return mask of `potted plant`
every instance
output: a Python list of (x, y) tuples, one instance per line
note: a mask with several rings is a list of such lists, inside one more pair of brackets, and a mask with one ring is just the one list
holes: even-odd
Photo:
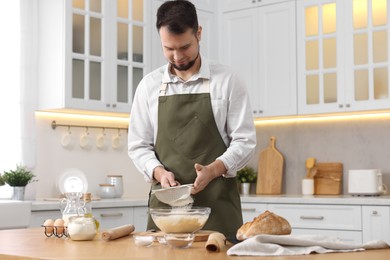
[(241, 184), (241, 193), (245, 195), (249, 194), (250, 193), (250, 189), (251, 183), (255, 183), (257, 178), (257, 174), (254, 170), (254, 169), (248, 166), (245, 166), (245, 167), (238, 171), (237, 174), (237, 178), (238, 180)]
[(13, 187), (13, 195), (12, 199), (19, 200), (23, 200), (24, 198), (25, 187), (30, 183), (35, 181), (37, 181), (33, 179), (35, 176), (32, 172), (25, 167), (26, 166), (17, 165), (16, 170), (4, 171), (2, 176), (1, 177), (2, 180), (10, 186)]

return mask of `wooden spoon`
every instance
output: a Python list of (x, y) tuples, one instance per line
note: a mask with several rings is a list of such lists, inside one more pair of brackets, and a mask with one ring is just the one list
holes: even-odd
[(312, 178), (310, 173), (312, 168), (313, 168), (316, 162), (316, 159), (311, 157), (310, 157), (306, 159), (306, 177), (308, 178)]

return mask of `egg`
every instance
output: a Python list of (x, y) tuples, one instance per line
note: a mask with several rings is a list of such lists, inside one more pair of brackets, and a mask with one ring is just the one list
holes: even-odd
[(54, 225), (56, 228), (57, 235), (59, 235), (63, 234), (64, 230), (64, 220), (62, 219), (57, 219), (54, 221)]
[(49, 235), (53, 233), (54, 227), (54, 220), (50, 219), (47, 219), (43, 224), (43, 225), (45, 228), (45, 232)]

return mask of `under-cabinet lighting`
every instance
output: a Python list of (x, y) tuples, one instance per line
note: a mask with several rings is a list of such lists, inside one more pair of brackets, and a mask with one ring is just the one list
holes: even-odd
[(36, 111), (35, 113), (37, 117), (45, 118), (49, 119), (50, 118), (54, 118), (57, 120), (63, 120), (70, 121), (68, 120), (87, 121), (102, 121), (107, 123), (114, 124), (127, 125), (129, 121), (129, 117), (122, 117), (106, 115), (101, 115), (95, 114), (97, 115), (83, 114), (76, 114), (70, 113), (54, 112), (40, 111)]
[(299, 116), (295, 116), (280, 118), (282, 117), (258, 118), (255, 119), (255, 125), (274, 124), (294, 123), (307, 122), (323, 122), (357, 120), (373, 120), (386, 119), (390, 119), (390, 111), (385, 111), (383, 112), (377, 111), (375, 112), (368, 112), (345, 114), (327, 114), (317, 115)]

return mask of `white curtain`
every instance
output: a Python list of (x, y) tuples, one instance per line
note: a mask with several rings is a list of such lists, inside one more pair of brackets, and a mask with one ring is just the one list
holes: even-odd
[[(34, 111), (36, 106), (37, 98), (35, 73), (36, 63), (36, 39), (34, 31), (36, 27), (36, 0), (14, 0), (0, 2), (0, 30), (2, 37), (0, 44), (0, 117), (1, 121), (0, 130), (0, 173), (6, 170), (14, 169), (17, 164), (22, 164), (31, 169), (35, 167), (35, 134)], [(7, 198), (12, 196), (12, 191), (7, 185), (0, 187), (0, 198)]]

